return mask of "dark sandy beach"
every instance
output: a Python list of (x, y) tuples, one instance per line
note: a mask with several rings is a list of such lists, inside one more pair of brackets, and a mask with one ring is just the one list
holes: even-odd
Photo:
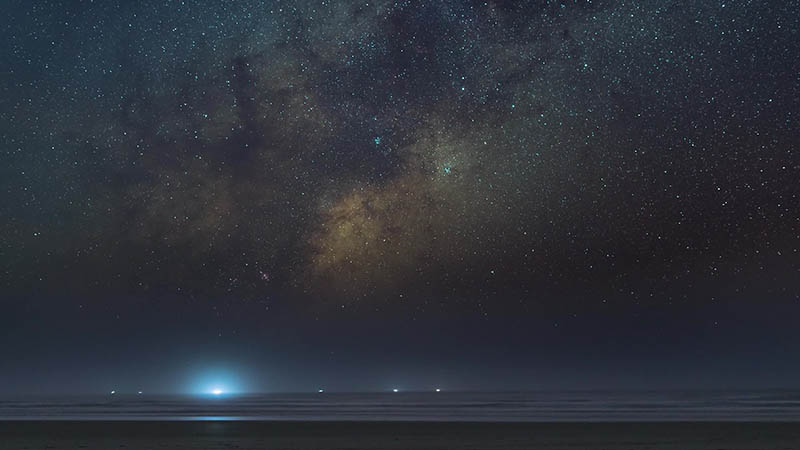
[(713, 423), (709, 422), (677, 423), (452, 423), (372, 422), (240, 422), (113, 421), (9, 421), (0, 423), (0, 449), (331, 449), (601, 449), (610, 450), (633, 449), (732, 449), (794, 449), (800, 447), (800, 425), (793, 423)]

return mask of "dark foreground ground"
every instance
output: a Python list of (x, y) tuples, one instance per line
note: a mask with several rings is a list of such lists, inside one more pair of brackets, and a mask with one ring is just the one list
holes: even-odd
[(386, 422), (198, 422), (119, 421), (111, 422), (87, 421), (10, 421), (0, 423), (0, 449), (290, 449), (593, 449), (617, 450), (622, 449), (715, 449), (800, 449), (800, 423), (603, 423), (436, 423)]

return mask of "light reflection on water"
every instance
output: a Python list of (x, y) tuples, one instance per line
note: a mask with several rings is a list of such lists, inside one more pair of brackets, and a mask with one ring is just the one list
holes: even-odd
[(198, 416), (194, 417), (185, 417), (180, 420), (187, 420), (208, 421), (231, 421), (246, 420), (246, 417), (232, 416)]
[(268, 394), (211, 396), (127, 395), (73, 396), (0, 399), (0, 420), (36, 419), (41, 420), (192, 420), (211, 421), (234, 420), (347, 420), (470, 421), (673, 421), (677, 420), (800, 421), (800, 391), (773, 390), (758, 391), (584, 392), (526, 392), (480, 393), (458, 392), (350, 393)]

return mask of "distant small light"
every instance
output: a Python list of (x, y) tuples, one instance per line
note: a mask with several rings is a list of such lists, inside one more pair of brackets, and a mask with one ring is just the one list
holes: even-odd
[(112, 395), (116, 394), (116, 392), (117, 391), (113, 390), (109, 393)]
[(224, 392), (222, 390), (217, 388), (218, 389), (214, 389), (210, 392), (215, 395), (220, 395)]
[(435, 391), (436, 392), (441, 392), (441, 389), (440, 388), (436, 388)]
[(397, 388), (394, 388), (392, 391), (395, 393), (399, 392)]
[(318, 389), (318, 393), (324, 393), (324, 389)]
[(138, 391), (137, 393), (138, 395), (142, 395), (142, 391)]

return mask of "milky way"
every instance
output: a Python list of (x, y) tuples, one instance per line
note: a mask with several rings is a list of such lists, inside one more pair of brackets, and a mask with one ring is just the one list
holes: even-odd
[[(88, 305), (111, 297), (169, 302), (187, 298), (208, 311), (258, 305), (264, 315), (281, 308), (324, 314), (329, 311), (491, 314), (555, 309), (572, 312), (608, 306), (691, 305), (745, 298), (751, 301), (797, 300), (800, 239), (797, 139), (800, 57), (796, 3), (568, 1), (507, 2), (142, 2), (61, 10), (60, 2), (13, 5), (19, 20), (4, 25), (2, 117), (2, 264), (4, 289), (15, 295), (57, 296), (69, 291)], [(751, 294), (767, 290), (772, 295), (756, 300)]]

